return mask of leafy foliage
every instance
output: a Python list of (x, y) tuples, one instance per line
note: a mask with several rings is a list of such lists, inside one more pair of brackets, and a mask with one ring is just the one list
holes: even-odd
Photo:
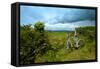
[(29, 64), (34, 63), (34, 61), (37, 55), (39, 54), (43, 55), (41, 54), (44, 54), (48, 47), (48, 43), (49, 45), (48, 40), (48, 39), (46, 34), (44, 30), (44, 24), (42, 22), (38, 22), (34, 25), (34, 29), (30, 26), (32, 25), (27, 25), (21, 26), (20, 37), (20, 58), (21, 64)]

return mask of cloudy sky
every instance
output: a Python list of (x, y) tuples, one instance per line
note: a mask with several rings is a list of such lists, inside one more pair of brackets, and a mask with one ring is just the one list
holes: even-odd
[(95, 10), (93, 9), (83, 9), (69, 8), (65, 8), (49, 7), (29, 6), (22, 5), (21, 7), (20, 5), (20, 21), (21, 25), (33, 24), (33, 26), (36, 22), (40, 21), (45, 23), (45, 30), (66, 30), (73, 31), (76, 27), (87, 26), (95, 26)]

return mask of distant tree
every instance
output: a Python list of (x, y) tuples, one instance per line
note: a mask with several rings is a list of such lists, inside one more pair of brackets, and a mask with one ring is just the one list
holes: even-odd
[(44, 32), (44, 23), (39, 21), (40, 22), (38, 22), (34, 25), (34, 29), (39, 32)]

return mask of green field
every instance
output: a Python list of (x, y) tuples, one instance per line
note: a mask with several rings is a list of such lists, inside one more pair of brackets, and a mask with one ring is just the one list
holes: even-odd
[[(74, 33), (75, 32), (48, 32), (49, 39), (49, 43), (50, 41), (52, 48), (55, 50), (49, 50), (46, 52), (47, 53), (41, 56), (38, 56), (35, 61), (36, 63), (43, 62), (49, 62), (64, 61), (72, 61), (76, 60), (74, 61), (79, 60), (94, 60), (95, 58), (95, 39), (89, 39), (91, 34), (91, 36), (94, 36), (93, 32), (94, 33), (93, 28), (92, 30), (88, 30), (86, 33), (88, 33), (87, 37), (85, 33), (83, 34), (81, 34), (80, 33), (79, 38), (83, 39), (85, 43), (84, 46), (78, 49), (68, 49), (70, 50), (66, 49), (67, 35), (69, 33), (71, 33), (71, 37), (73, 37)], [(82, 31), (84, 29), (83, 27)], [(57, 49), (59, 50), (56, 50)]]

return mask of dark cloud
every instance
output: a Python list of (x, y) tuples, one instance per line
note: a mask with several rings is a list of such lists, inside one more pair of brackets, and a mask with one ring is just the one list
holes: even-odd
[(95, 10), (87, 9), (76, 9), (78, 10), (73, 10), (70, 12), (66, 12), (65, 15), (64, 13), (62, 17), (58, 18), (55, 18), (59, 21), (58, 22), (62, 23), (71, 22), (69, 23), (74, 22), (86, 20), (95, 20)]

